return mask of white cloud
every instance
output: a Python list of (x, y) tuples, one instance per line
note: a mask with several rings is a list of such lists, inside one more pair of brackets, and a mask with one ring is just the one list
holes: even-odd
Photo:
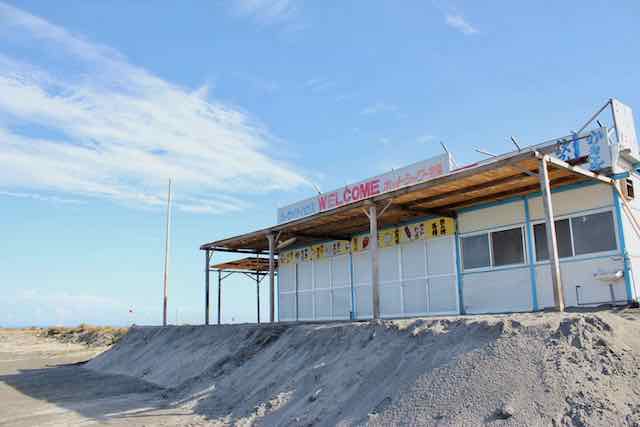
[(472, 26), (469, 22), (466, 21), (464, 17), (458, 14), (446, 14), (445, 18), (446, 24), (455, 29), (465, 34), (470, 35), (478, 33), (478, 30)]
[(289, 19), (295, 15), (296, 11), (295, 0), (236, 0), (235, 7), (237, 12), (242, 15), (251, 16), (265, 23), (272, 23)]
[(221, 212), (237, 210), (247, 206), (238, 196), (243, 193), (260, 193), (297, 186), (307, 182), (303, 177), (266, 153), (277, 151), (280, 142), (244, 113), (215, 101), (208, 101), (210, 89), (208, 85), (192, 90), (170, 83), (129, 62), (118, 52), (110, 48), (91, 43), (43, 20), (0, 2), (0, 38), (11, 41), (20, 38), (21, 48), (25, 46), (34, 51), (20, 57), (47, 58), (45, 63), (29, 62), (0, 54), (0, 188), (5, 195), (33, 193), (52, 198), (70, 195), (108, 198), (139, 205), (159, 205), (163, 203), (167, 178), (172, 177), (176, 184), (176, 207), (191, 212)]
[(368, 106), (364, 108), (361, 112), (362, 115), (368, 115), (387, 112), (394, 112), (398, 111), (398, 107), (396, 105), (390, 104), (383, 102), (379, 101), (374, 104)]

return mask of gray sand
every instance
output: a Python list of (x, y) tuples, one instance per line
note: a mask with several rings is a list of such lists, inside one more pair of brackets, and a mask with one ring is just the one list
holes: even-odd
[[(640, 384), (637, 379), (640, 365), (640, 310), (629, 310), (563, 314), (547, 313), (370, 322), (260, 326), (251, 325), (158, 327), (135, 327), (118, 344), (85, 365), (52, 369), (72, 369), (58, 374), (72, 384), (78, 376), (86, 385), (61, 403), (45, 395), (49, 403), (73, 412), (86, 421), (127, 425), (266, 425), (270, 426), (343, 425), (444, 425), (539, 426), (561, 425), (592, 426), (640, 425)], [(104, 383), (102, 401), (113, 410), (79, 411), (72, 406), (92, 405), (97, 408), (95, 381)], [(3, 374), (0, 380), (30, 398), (42, 399), (42, 394)], [(0, 401), (6, 391), (0, 382)], [(0, 402), (0, 413), (8, 407)]]

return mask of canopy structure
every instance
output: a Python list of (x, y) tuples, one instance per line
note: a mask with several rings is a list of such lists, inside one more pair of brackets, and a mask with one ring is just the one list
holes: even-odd
[(210, 299), (209, 272), (213, 271), (218, 273), (217, 314), (217, 323), (221, 324), (222, 281), (235, 273), (244, 275), (256, 283), (257, 323), (260, 323), (260, 284), (264, 278), (269, 274), (269, 259), (257, 257), (248, 257), (237, 260), (210, 265), (211, 257), (207, 250), (207, 274), (205, 296), (205, 324), (209, 325)]
[[(547, 146), (544, 150), (529, 150), (512, 153), (483, 162), (463, 167), (442, 176), (420, 184), (406, 187), (290, 222), (273, 226), (241, 235), (204, 244), (199, 249), (247, 253), (268, 253), (269, 248), (267, 235), (277, 234), (279, 243), (294, 238), (297, 244), (311, 244), (321, 240), (348, 240), (354, 234), (369, 231), (369, 220), (363, 213), (363, 209), (373, 204), (384, 209), (384, 215), (378, 214), (379, 224), (404, 222), (427, 215), (454, 216), (457, 209), (540, 191), (540, 157), (556, 148)], [(549, 169), (549, 184), (552, 188), (589, 179), (596, 175), (584, 169), (572, 166), (588, 161), (588, 155), (570, 163), (555, 161)]]

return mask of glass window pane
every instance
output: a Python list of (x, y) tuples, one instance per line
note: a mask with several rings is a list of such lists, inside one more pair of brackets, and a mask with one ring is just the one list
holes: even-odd
[(611, 250), (616, 249), (615, 229), (611, 212), (603, 212), (599, 213), (575, 217), (571, 219), (574, 238), (575, 253), (578, 255)]
[(493, 232), (492, 231), (491, 236), (494, 266), (499, 266), (524, 263), (524, 255), (522, 235), (522, 229), (519, 227), (512, 229)]
[[(558, 247), (558, 253), (560, 258), (564, 258), (573, 256), (570, 233), (569, 219), (555, 220), (556, 236)], [(546, 232), (546, 224), (543, 223), (533, 225), (534, 231), (535, 242), (536, 260), (539, 261), (549, 260)]]
[(463, 269), (469, 269), (489, 266), (490, 262), (488, 238), (487, 234), (480, 235), (462, 238)]

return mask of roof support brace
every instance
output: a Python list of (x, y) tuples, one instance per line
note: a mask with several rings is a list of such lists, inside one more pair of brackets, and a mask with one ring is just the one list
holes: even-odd
[(544, 155), (540, 160), (539, 176), (545, 215), (545, 219), (547, 242), (554, 299), (554, 304), (556, 311), (564, 312), (564, 297), (561, 279), (558, 251), (552, 201), (548, 170), (547, 166), (550, 158), (548, 155)]
[(572, 165), (566, 162), (550, 156), (548, 155), (543, 155), (539, 153), (536, 153), (536, 157), (541, 160), (546, 158), (545, 162), (549, 165), (567, 170), (577, 175), (579, 175), (597, 180), (607, 184), (613, 184), (614, 180), (610, 178), (600, 174), (598, 174), (582, 167)]

